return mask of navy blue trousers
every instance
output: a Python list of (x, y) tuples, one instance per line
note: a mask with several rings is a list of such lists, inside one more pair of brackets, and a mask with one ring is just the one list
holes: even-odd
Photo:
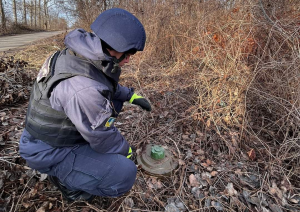
[(117, 154), (100, 154), (91, 149), (89, 145), (83, 145), (71, 151), (63, 161), (54, 166), (47, 174), (56, 176), (69, 190), (81, 190), (99, 196), (114, 197), (122, 195), (131, 189), (135, 181), (137, 170), (135, 164), (124, 156)]
[[(95, 151), (87, 144), (75, 148), (66, 156), (64, 160), (53, 167), (46, 173), (56, 176), (69, 190), (81, 190), (95, 195), (113, 197), (119, 196), (129, 191), (132, 187), (135, 181), (137, 171), (136, 166), (131, 160), (122, 155), (116, 154), (102, 154)], [(123, 107), (123, 102), (113, 101), (116, 112), (119, 113)]]

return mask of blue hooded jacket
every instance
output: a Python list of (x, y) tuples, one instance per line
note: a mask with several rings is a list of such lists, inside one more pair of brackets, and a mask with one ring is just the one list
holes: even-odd
[[(103, 90), (107, 89), (106, 85), (100, 83), (92, 79), (81, 76), (76, 76), (62, 81), (54, 88), (49, 99), (53, 109), (60, 111), (64, 111), (69, 118), (83, 137), (89, 144), (91, 148), (100, 153), (111, 154), (121, 154), (125, 156), (128, 154), (129, 144), (114, 126), (106, 127), (101, 123), (105, 120), (107, 115), (111, 113), (113, 109), (109, 101), (100, 94)], [(46, 170), (53, 165), (62, 161), (69, 152), (77, 146), (71, 147), (56, 148), (51, 146), (40, 140), (34, 138), (28, 131), (24, 130), (20, 140), (20, 146), (19, 148), (20, 154), (27, 162), (29, 166), (42, 172)], [(99, 38), (92, 33), (85, 32), (83, 29), (76, 29), (68, 34), (65, 39), (65, 43), (67, 47), (87, 58), (93, 60), (106, 60), (110, 62), (111, 58), (103, 53)], [(118, 84), (114, 99), (123, 102), (129, 100), (133, 94), (134, 90)]]

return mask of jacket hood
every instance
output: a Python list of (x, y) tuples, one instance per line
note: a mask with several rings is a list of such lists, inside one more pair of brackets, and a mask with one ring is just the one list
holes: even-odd
[(79, 28), (72, 31), (65, 37), (65, 41), (64, 42), (66, 46), (75, 52), (83, 56), (88, 59), (99, 69), (103, 71), (105, 75), (111, 78), (116, 82), (118, 82), (121, 73), (121, 69), (119, 67), (116, 71), (112, 72), (113, 66), (114, 68), (114, 63), (112, 57), (104, 53), (102, 49), (101, 41), (99, 37), (93, 33), (87, 32), (83, 29)]
[(64, 42), (66, 46), (81, 55), (89, 59), (94, 60), (109, 60), (109, 58), (107, 58), (103, 52), (101, 42), (98, 36), (97, 36), (93, 33), (86, 32), (84, 29), (76, 29), (67, 34), (67, 35)]

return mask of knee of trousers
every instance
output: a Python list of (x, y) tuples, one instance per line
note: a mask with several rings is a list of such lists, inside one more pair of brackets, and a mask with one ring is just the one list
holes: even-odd
[(120, 155), (119, 158), (119, 163), (115, 165), (107, 176), (102, 180), (101, 185), (99, 185), (98, 190), (103, 194), (99, 196), (107, 196), (114, 197), (122, 195), (130, 190), (134, 184), (136, 178), (137, 170), (136, 165), (130, 160), (125, 157)]
[(128, 159), (124, 156), (115, 154), (107, 154), (103, 155), (91, 154), (88, 158), (86, 155), (70, 153), (69, 157), (55, 167), (55, 171), (53, 175), (57, 176), (60, 180), (68, 189), (73, 190), (82, 190), (95, 195), (112, 197), (119, 196), (125, 193), (131, 189), (135, 181), (137, 170), (136, 165), (132, 161)]

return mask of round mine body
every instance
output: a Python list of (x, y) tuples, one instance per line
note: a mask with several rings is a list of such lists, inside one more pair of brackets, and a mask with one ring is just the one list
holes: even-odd
[(178, 162), (172, 156), (172, 155), (168, 149), (164, 149), (164, 148), (158, 145), (148, 144), (144, 150), (137, 156), (137, 161), (138, 163), (141, 167), (143, 169), (148, 173), (152, 175), (157, 175), (155, 176), (163, 175), (167, 176), (171, 175), (172, 171), (178, 167)]

